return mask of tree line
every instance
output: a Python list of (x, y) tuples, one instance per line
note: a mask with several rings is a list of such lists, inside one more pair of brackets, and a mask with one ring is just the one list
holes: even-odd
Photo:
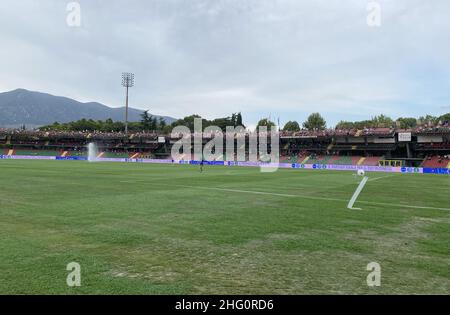
[[(450, 113), (440, 116), (436, 116), (428, 115), (417, 118), (409, 117), (401, 117), (395, 120), (388, 116), (382, 114), (377, 116), (371, 117), (373, 119), (353, 122), (351, 121), (341, 121), (336, 125), (335, 129), (353, 129), (376, 128), (396, 128), (407, 129), (414, 128), (421, 125), (427, 124), (436, 125), (439, 123), (450, 122)], [(312, 113), (303, 124), (303, 129), (310, 130), (322, 130), (326, 129), (326, 120), (318, 113)], [(301, 130), (300, 124), (296, 121), (289, 121), (283, 126), (283, 131), (295, 132)]]
[[(230, 117), (219, 118), (212, 120), (205, 119), (198, 115), (191, 115), (175, 121), (171, 124), (167, 124), (165, 120), (161, 117), (157, 117), (149, 114), (149, 111), (144, 111), (141, 115), (141, 120), (138, 122), (128, 122), (128, 130), (131, 132), (157, 132), (170, 133), (175, 126), (185, 126), (194, 131), (194, 120), (201, 117), (203, 129), (210, 126), (217, 126), (224, 130), (225, 130), (227, 126), (242, 126), (245, 128), (241, 113), (233, 113)], [(54, 122), (53, 124), (41, 127), (38, 129), (45, 131), (88, 131), (92, 132), (96, 131), (105, 132), (120, 132), (125, 130), (125, 122), (115, 121), (111, 119), (104, 120), (82, 119), (81, 120), (65, 123)]]
[[(209, 120), (205, 119), (198, 115), (191, 115), (177, 120), (171, 124), (167, 124), (163, 118), (154, 116), (145, 111), (141, 115), (141, 121), (137, 122), (130, 122), (128, 126), (129, 132), (159, 132), (170, 133), (173, 128), (177, 126), (187, 126), (192, 132), (194, 129), (194, 120), (197, 118), (202, 119), (202, 127), (216, 126), (225, 131), (228, 126), (236, 127), (241, 126), (245, 127), (241, 113), (233, 113), (231, 116)], [(407, 117), (401, 117), (395, 120), (383, 114), (373, 117), (369, 120), (357, 121), (341, 121), (336, 125), (336, 129), (353, 129), (376, 128), (401, 128), (403, 129), (414, 128), (419, 125), (428, 124), (436, 125), (440, 122), (450, 122), (450, 113), (440, 116), (427, 115), (419, 118)], [(110, 119), (104, 120), (81, 119), (77, 121), (61, 124), (56, 122), (51, 125), (41, 127), (40, 130), (71, 131), (90, 131), (113, 132), (119, 132), (125, 130), (125, 123)], [(303, 129), (308, 130), (325, 130), (327, 127), (327, 123), (320, 113), (312, 113), (301, 125), (296, 121), (288, 121), (281, 130), (291, 132), (296, 132)], [(271, 128), (277, 125), (268, 118), (263, 118), (258, 122), (257, 127), (264, 126)]]
[(440, 123), (449, 122), (450, 120), (450, 112), (441, 116), (436, 116), (430, 115), (422, 116), (418, 118), (410, 117), (401, 117), (395, 120), (390, 117), (383, 115), (376, 116), (369, 120), (359, 121), (353, 122), (345, 121), (341, 121), (337, 124), (336, 129), (352, 129), (375, 128), (394, 128), (409, 129), (414, 128), (418, 126), (426, 124), (435, 126)]

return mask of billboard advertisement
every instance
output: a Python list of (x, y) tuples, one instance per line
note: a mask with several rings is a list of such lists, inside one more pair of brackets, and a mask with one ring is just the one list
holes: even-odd
[[(446, 175), (450, 174), (450, 169), (440, 168), (425, 168), (403, 167), (375, 166), (351, 165), (338, 165), (312, 164), (270, 163), (256, 162), (216, 161), (205, 161), (204, 165), (216, 165), (234, 167), (232, 166), (249, 167), (272, 167), (277, 166), (280, 168), (290, 168), (294, 169), (315, 170), (356, 171), (361, 169), (367, 172), (384, 172), (410, 174), (435, 174)], [(122, 162), (164, 164), (177, 164), (196, 165), (200, 164), (200, 161), (189, 160), (185, 161), (150, 159), (109, 158), (98, 158), (97, 162)], [(40, 160), (57, 160), (61, 161), (68, 160), (77, 160), (86, 161), (87, 157), (66, 157), (44, 156), (18, 156), (0, 155), (0, 159), (17, 159)]]
[(412, 138), (412, 136), (411, 132), (407, 132), (403, 133), (398, 133), (398, 141), (401, 142), (411, 142)]

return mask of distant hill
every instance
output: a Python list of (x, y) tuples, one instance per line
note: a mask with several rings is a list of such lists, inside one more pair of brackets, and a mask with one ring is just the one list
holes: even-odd
[[(85, 119), (104, 120), (111, 118), (115, 121), (124, 121), (124, 108), (112, 108), (96, 102), (82, 103), (69, 98), (51, 95), (44, 93), (30, 91), (23, 89), (18, 89), (8, 92), (0, 93), (0, 127), (19, 127), (24, 125), (28, 128), (32, 128), (55, 123), (53, 122), (65, 123), (85, 118)], [(144, 111), (136, 109), (129, 108), (129, 122), (140, 121), (140, 114)], [(176, 120), (175, 118), (163, 116), (164, 120), (169, 124)]]

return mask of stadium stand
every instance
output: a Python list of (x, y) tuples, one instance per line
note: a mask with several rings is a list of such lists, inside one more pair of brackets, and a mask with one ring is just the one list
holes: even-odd
[(14, 150), (14, 155), (23, 156), (61, 156), (62, 151), (57, 151), (39, 150)]
[[(100, 158), (129, 158), (130, 156), (130, 154), (123, 152), (100, 152), (98, 156)], [(132, 155), (134, 155), (133, 153)]]
[[(355, 163), (355, 159), (353, 157), (347, 156), (340, 156), (342, 157), (337, 157), (339, 158), (335, 160), (333, 164), (340, 165), (356, 165), (357, 161)], [(358, 158), (357, 158), (358, 160), (360, 159)]]
[[(385, 128), (370, 128), (346, 130), (302, 130), (298, 132), (280, 132), (280, 161), (284, 163), (313, 164), (359, 165), (375, 166), (379, 165), (380, 161), (389, 160), (402, 161), (402, 165), (409, 166), (440, 167), (448, 167), (450, 154), (450, 128), (447, 124), (438, 126), (420, 126), (412, 130)], [(155, 132), (138, 132), (127, 135), (121, 132), (44, 131), (32, 130), (0, 129), (0, 154), (5, 155), (57, 156), (68, 157), (85, 157), (88, 143), (96, 142), (101, 157), (112, 158), (170, 158), (171, 146), (178, 141), (182, 135), (175, 135), (159, 134)], [(406, 142), (398, 141), (399, 133), (406, 133), (411, 134), (410, 141)], [(185, 161), (193, 159), (192, 152), (186, 152), (182, 157)], [(248, 135), (246, 135), (246, 149), (248, 157)], [(211, 140), (208, 135), (204, 140), (203, 145)]]
[(448, 156), (428, 156), (424, 161), (422, 164), (423, 167), (434, 168), (448, 168), (450, 163), (450, 155), (446, 155)]
[(321, 156), (311, 156), (309, 160), (304, 164), (333, 164), (333, 160), (340, 157), (332, 156), (325, 156), (319, 155)]
[(382, 161), (382, 157), (365, 157), (364, 160), (363, 159), (359, 165), (372, 166), (378, 166), (380, 161), (381, 159)]

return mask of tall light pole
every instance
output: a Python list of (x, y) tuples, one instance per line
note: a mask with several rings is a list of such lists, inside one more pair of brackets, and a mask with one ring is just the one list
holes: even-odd
[(129, 88), (134, 86), (134, 74), (132, 73), (122, 73), (122, 86), (126, 88), (126, 104), (125, 123), (125, 133), (128, 134), (128, 98)]

